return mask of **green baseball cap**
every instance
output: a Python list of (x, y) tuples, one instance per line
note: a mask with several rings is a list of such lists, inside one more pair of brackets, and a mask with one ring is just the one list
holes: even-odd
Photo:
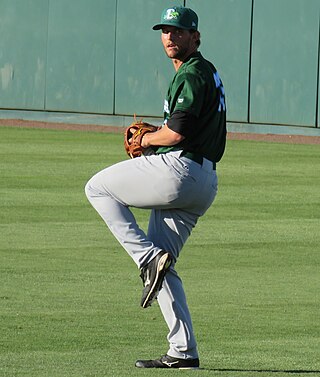
[(157, 30), (161, 29), (165, 25), (169, 26), (173, 26), (182, 29), (193, 30), (197, 30), (198, 26), (198, 17), (196, 13), (192, 9), (180, 6), (175, 6), (166, 9), (162, 12), (161, 19), (160, 23), (153, 26), (153, 30)]

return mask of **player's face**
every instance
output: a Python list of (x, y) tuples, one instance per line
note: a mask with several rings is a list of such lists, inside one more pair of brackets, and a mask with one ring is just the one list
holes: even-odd
[(169, 58), (183, 61), (187, 57), (196, 50), (196, 33), (193, 33), (188, 30), (186, 30), (171, 26), (163, 26), (162, 29), (161, 39), (166, 53)]

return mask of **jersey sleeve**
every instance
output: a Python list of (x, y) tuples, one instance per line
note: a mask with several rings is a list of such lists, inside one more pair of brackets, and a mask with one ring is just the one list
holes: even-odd
[(172, 109), (171, 114), (178, 111), (182, 112), (186, 112), (196, 117), (200, 115), (206, 90), (205, 82), (201, 77), (194, 74), (188, 73), (179, 75), (179, 83), (177, 83), (177, 89), (173, 99)]
[(192, 137), (193, 132), (195, 127), (194, 126), (196, 122), (197, 118), (192, 114), (188, 112), (176, 110), (171, 116), (167, 123), (168, 128), (182, 135), (186, 138)]

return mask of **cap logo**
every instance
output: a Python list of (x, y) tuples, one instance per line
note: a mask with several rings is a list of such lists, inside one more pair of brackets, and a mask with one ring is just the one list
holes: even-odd
[(167, 20), (177, 19), (180, 15), (175, 9), (172, 8), (167, 10), (165, 16), (164, 14), (164, 19)]

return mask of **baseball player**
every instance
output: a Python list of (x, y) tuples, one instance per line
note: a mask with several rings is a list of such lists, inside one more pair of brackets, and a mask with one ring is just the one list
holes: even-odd
[[(132, 127), (128, 143), (135, 143), (135, 150), (140, 148), (140, 157), (128, 152), (132, 158), (118, 163), (99, 172), (90, 179), (85, 188), (88, 199), (107, 225), (110, 230), (138, 267), (144, 286), (142, 293), (141, 306), (146, 309), (156, 298), (169, 330), (168, 336), (169, 348), (166, 354), (158, 359), (136, 361), (136, 368), (167, 368), (194, 369), (199, 367), (199, 357), (191, 319), (182, 283), (175, 268), (180, 253), (199, 217), (203, 215), (211, 205), (217, 193), (217, 184), (216, 164), (221, 158), (225, 150), (226, 134), (226, 110), (224, 89), (220, 78), (213, 64), (203, 58), (198, 49), (200, 42), (200, 34), (198, 30), (198, 18), (195, 12), (189, 8), (181, 7), (172, 7), (163, 11), (160, 24), (154, 25), (153, 30), (161, 30), (161, 39), (166, 54), (172, 61), (176, 72), (169, 87), (164, 104), (164, 122), (161, 128), (150, 129), (144, 133)], [(151, 210), (147, 235), (137, 223), (129, 207), (134, 207)], [(143, 153), (151, 148), (155, 151), (153, 155)]]

